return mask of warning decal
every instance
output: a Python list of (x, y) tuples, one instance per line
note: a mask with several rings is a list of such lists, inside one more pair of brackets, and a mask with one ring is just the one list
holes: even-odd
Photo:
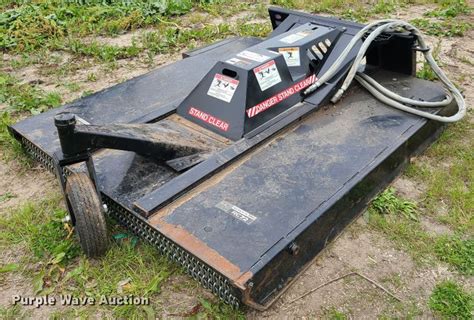
[(220, 74), (216, 74), (207, 93), (208, 95), (228, 103), (230, 102), (237, 88), (239, 81), (229, 77)]
[(247, 116), (251, 118), (268, 109), (272, 107), (282, 101), (288, 98), (294, 94), (299, 92), (306, 88), (312, 84), (316, 81), (316, 75), (312, 75), (294, 84), (288, 88), (258, 104), (246, 110)]
[(270, 57), (257, 53), (251, 51), (245, 50), (237, 54), (237, 56), (243, 58), (258, 62), (263, 62), (268, 59), (270, 58)]
[(299, 48), (297, 47), (289, 47), (285, 48), (279, 48), (278, 51), (281, 55), (282, 54), (286, 62), (287, 66), (291, 67), (300, 66), (300, 59)]
[(281, 82), (281, 79), (277, 68), (274, 60), (272, 60), (260, 66), (253, 69), (258, 82), (262, 92), (263, 91)]
[(188, 114), (207, 123), (212, 125), (223, 131), (228, 131), (229, 127), (228, 123), (215, 117), (197, 109), (193, 107), (191, 107), (188, 112)]
[(282, 42), (286, 43), (291, 44), (300, 40), (307, 36), (312, 32), (308, 30), (306, 31), (302, 31), (292, 34), (289, 35), (279, 40)]
[(221, 210), (225, 212), (242, 221), (247, 224), (251, 224), (253, 222), (258, 218), (243, 209), (242, 209), (226, 201), (222, 201), (217, 204), (214, 206)]
[(235, 65), (233, 64), (243, 63), (245, 64), (246, 63), (248, 64), (249, 62), (244, 61), (234, 57), (232, 58), (231, 58), (225, 61), (225, 62)]

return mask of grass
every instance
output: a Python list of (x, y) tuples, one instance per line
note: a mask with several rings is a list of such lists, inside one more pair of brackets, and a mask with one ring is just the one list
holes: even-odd
[(435, 252), (439, 260), (446, 262), (451, 265), (457, 270), (461, 273), (470, 276), (474, 276), (474, 238), (468, 239), (463, 239), (457, 236), (452, 237), (446, 236), (442, 236), (437, 239), (435, 245)]
[(474, 307), (474, 302), (473, 295), (464, 291), (461, 286), (451, 281), (444, 281), (436, 285), (429, 299), (428, 306), (436, 313), (444, 319), (472, 319)]
[(14, 320), (21, 319), (26, 319), (31, 318), (30, 311), (26, 310), (19, 305), (14, 305), (16, 306), (12, 306), (6, 307), (0, 306), (0, 318), (7, 320), (12, 319), (16, 319)]
[(372, 202), (366, 214), (370, 226), (375, 229), (385, 234), (401, 249), (410, 253), (415, 260), (420, 263), (432, 262), (433, 250), (432, 237), (422, 229), (418, 220), (419, 213), (414, 202), (408, 201), (397, 196), (393, 188), (389, 188), (378, 195)]
[(0, 194), (0, 203), (3, 202), (8, 201), (8, 200), (16, 197), (13, 193), (9, 192), (4, 192), (6, 193)]
[[(405, 0), (391, 0), (361, 1), (349, 0), (351, 1), (333, 0), (310, 1), (296, 0), (271, 0), (272, 4), (288, 8), (304, 10), (317, 13), (325, 13), (340, 16), (347, 19), (362, 23), (374, 18), (389, 17), (401, 8), (416, 4), (437, 3), (439, 8), (429, 11), (424, 15), (428, 17), (435, 17), (439, 19), (449, 19), (449, 21), (438, 24), (427, 19), (423, 19), (423, 21), (413, 21), (430, 33), (436, 33), (436, 35), (451, 36), (462, 36), (467, 29), (472, 26), (468, 23), (458, 23), (451, 19), (459, 15), (468, 14), (472, 10), (464, 0), (421, 1)], [(441, 28), (450, 27), (445, 31)]]
[(371, 207), (367, 212), (367, 214), (369, 225), (373, 229), (383, 233), (400, 249), (409, 253), (417, 263), (422, 264), (432, 263), (434, 259), (434, 250), (431, 236), (421, 228), (419, 222), (411, 220), (405, 218), (404, 215), (398, 212), (394, 215), (390, 215), (386, 214), (382, 215)]
[(30, 167), (32, 162), (30, 157), (20, 143), (12, 136), (8, 130), (8, 126), (15, 122), (13, 117), (7, 112), (0, 112), (0, 143), (1, 151), (0, 155), (4, 160), (9, 161), (15, 160), (19, 163), (26, 168)]
[(389, 188), (378, 195), (372, 202), (367, 214), (369, 225), (373, 228), (384, 233), (402, 249), (410, 253), (415, 260), (420, 263), (433, 263), (436, 261), (445, 262), (461, 274), (470, 275), (474, 275), (474, 239), (461, 239), (460, 234), (452, 235), (434, 235), (429, 233), (423, 229), (419, 222), (419, 213), (414, 202), (408, 201), (397, 196), (393, 188)]
[[(452, 36), (463, 36), (468, 29), (472, 28), (472, 24), (470, 23), (453, 19), (459, 15), (468, 14), (472, 11), (467, 2), (463, 0), (429, 1), (387, 0), (379, 0), (368, 3), (359, 1), (325, 0), (315, 2), (298, 0), (272, 0), (270, 3), (288, 8), (301, 9), (318, 13), (326, 13), (343, 17), (345, 19), (363, 23), (373, 18), (389, 17), (399, 9), (415, 3), (420, 3), (433, 2), (439, 4), (438, 8), (429, 11), (425, 14), (426, 18), (415, 19), (411, 20), (412, 23), (430, 35), (451, 37)], [(438, 21), (431, 20), (434, 16)]]
[[(162, 287), (171, 275), (183, 273), (179, 267), (168, 262), (165, 257), (159, 255), (155, 248), (141, 242), (112, 223), (109, 230), (114, 236), (115, 241), (105, 256), (96, 260), (87, 259), (82, 253), (69, 225), (62, 221), (67, 212), (62, 208), (60, 196), (52, 196), (47, 199), (36, 203), (30, 202), (18, 208), (6, 216), (0, 216), (0, 248), (25, 251), (22, 261), (2, 266), (0, 274), (6, 274), (12, 272), (21, 272), (31, 279), (35, 295), (66, 295), (94, 297), (97, 302), (104, 296), (130, 295), (150, 298), (151, 305), (137, 306), (95, 306), (81, 312), (86, 314), (102, 312), (104, 308), (118, 318), (142, 318), (150, 316), (154, 318), (159, 315), (163, 308), (160, 295)], [(239, 318), (242, 314), (221, 303), (217, 303), (202, 298), (195, 313), (200, 317), (215, 318)], [(2, 311), (11, 314), (20, 311), (16, 309)], [(57, 314), (60, 318), (66, 315)]]
[(346, 19), (361, 22), (365, 22), (369, 19), (375, 16), (384, 16), (392, 13), (408, 2), (405, 1), (378, 0), (373, 2), (368, 7), (366, 2), (357, 1), (353, 0), (349, 1), (335, 0), (310, 1), (294, 0), (272, 0), (271, 3), (282, 7), (307, 10), (307, 11), (319, 13), (326, 13), (340, 16)]
[[(109, 62), (121, 59), (137, 57), (144, 52), (148, 55), (153, 55), (157, 53), (171, 53), (189, 44), (191, 40), (207, 42), (211, 39), (221, 38), (231, 35), (266, 35), (270, 30), (269, 24), (248, 24), (244, 21), (236, 24), (236, 29), (225, 23), (217, 25), (206, 25), (201, 28), (194, 27), (190, 28), (178, 25), (180, 19), (176, 17), (190, 11), (193, 7), (216, 16), (229, 15), (250, 6), (252, 2), (244, 2), (237, 5), (229, 6), (230, 1), (210, 1), (174, 0), (133, 2), (113, 1), (87, 1), (87, 5), (82, 5), (78, 2), (70, 2), (65, 5), (58, 1), (42, 1), (35, 3), (16, 4), (0, 14), (0, 50), (7, 52), (24, 54), (28, 53), (35, 54), (39, 51), (65, 51), (79, 57), (92, 57), (101, 62)], [(92, 35), (115, 36), (144, 27), (154, 27), (159, 37), (159, 41), (154, 43), (161, 48), (160, 51), (145, 38), (141, 43), (134, 42), (126, 46), (109, 45), (96, 41), (88, 41), (87, 37)]]
[(419, 28), (425, 33), (429, 35), (437, 36), (450, 37), (462, 37), (469, 30), (473, 27), (472, 23), (461, 21), (453, 20), (433, 21), (429, 19), (423, 18), (411, 19), (410, 22), (411, 23), (418, 28)]
[(427, 34), (435, 36), (452, 37), (462, 37), (468, 30), (472, 29), (473, 24), (456, 18), (461, 15), (466, 15), (471, 13), (472, 9), (465, 0), (445, 0), (441, 1), (436, 9), (428, 11), (423, 15), (428, 18), (419, 18), (411, 20), (410, 22)]
[(430, 17), (445, 18), (454, 18), (458, 16), (458, 15), (462, 15), (471, 13), (472, 9), (465, 0), (447, 0), (442, 1), (439, 7), (433, 10), (427, 12), (423, 15)]
[(30, 252), (36, 259), (51, 260), (60, 256), (62, 257), (59, 262), (66, 262), (78, 256), (79, 252), (79, 248), (75, 243), (71, 237), (67, 238), (68, 232), (64, 229), (64, 225), (61, 220), (67, 213), (59, 207), (60, 197), (55, 196), (49, 199), (36, 203), (27, 203), (15, 210), (9, 215), (4, 215), (0, 216), (0, 245), (4, 247), (21, 244), (29, 248)]
[(50, 92), (45, 92), (32, 85), (25, 83), (21, 83), (11, 75), (4, 72), (0, 72), (0, 102), (10, 106), (5, 110), (9, 112), (16, 111), (29, 111), (33, 114), (38, 114), (52, 107), (58, 106), (61, 102), (61, 98), (58, 93)]
[(15, 159), (19, 160), (22, 164), (27, 165), (31, 163), (30, 159), (16, 139), (12, 137), (8, 130), (8, 126), (14, 123), (17, 118), (25, 113), (38, 114), (59, 105), (62, 101), (60, 94), (53, 92), (46, 92), (33, 85), (26, 83), (22, 83), (11, 75), (4, 72), (0, 71), (0, 103), (4, 104), (8, 107), (0, 110), (0, 145), (2, 148), (2, 155), (4, 159), (10, 160)]
[[(431, 67), (427, 62), (423, 56), (423, 58), (421, 68), (416, 72), (416, 76), (421, 79), (432, 81), (438, 79), (437, 76)], [(441, 41), (439, 41), (434, 48), (432, 52), (432, 55), (435, 60), (440, 67), (442, 67), (442, 63), (439, 60), (439, 56), (441, 48)]]
[(61, 40), (71, 36), (76, 37), (82, 37), (93, 34), (110, 35), (115, 35), (142, 27), (160, 24), (163, 20), (163, 16), (178, 15), (189, 12), (195, 3), (190, 0), (142, 1), (109, 1), (89, 0), (83, 3), (79, 1), (70, 2), (54, 1), (41, 1), (33, 3), (11, 3), (10, 9), (3, 11), (0, 15), (0, 50), (12, 50), (16, 52), (26, 52), (49, 46), (55, 41)]
[(325, 311), (325, 318), (329, 320), (346, 320), (351, 318), (345, 314), (346, 313), (340, 311), (335, 308), (331, 308)]
[(474, 140), (466, 138), (472, 135), (473, 127), (470, 119), (472, 112), (468, 112), (466, 119), (451, 125), (444, 131), (440, 137), (425, 153), (423, 159), (410, 165), (406, 173), (407, 177), (427, 186), (425, 195), (420, 204), (428, 214), (436, 218), (439, 222), (447, 225), (458, 232), (472, 234), (474, 233), (474, 188), (471, 182), (474, 178), (474, 157), (472, 153), (474, 146)]

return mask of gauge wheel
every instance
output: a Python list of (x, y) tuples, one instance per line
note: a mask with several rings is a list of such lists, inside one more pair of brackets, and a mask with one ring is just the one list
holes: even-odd
[(74, 173), (67, 177), (66, 188), (66, 193), (75, 221), (75, 231), (79, 238), (80, 245), (85, 253), (88, 257), (98, 257), (102, 255), (107, 251), (108, 245), (108, 239), (106, 222), (105, 217), (101, 203), (95, 187), (92, 181), (86, 173)]

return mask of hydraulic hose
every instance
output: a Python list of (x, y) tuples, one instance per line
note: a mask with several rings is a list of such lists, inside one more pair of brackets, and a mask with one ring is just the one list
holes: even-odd
[[(381, 20), (369, 24), (357, 33), (335, 62), (320, 78), (316, 83), (306, 89), (304, 93), (308, 95), (333, 77), (340, 67), (342, 63), (352, 49), (367, 35), (343, 83), (331, 100), (333, 103), (337, 102), (352, 82), (354, 78), (376, 98), (388, 105), (406, 112), (430, 119), (443, 122), (453, 122), (458, 121), (463, 118), (466, 112), (466, 107), (464, 99), (459, 90), (455, 87), (436, 63), (419, 30), (409, 23), (399, 20)], [(429, 102), (410, 99), (393, 92), (384, 87), (368, 75), (358, 71), (369, 47), (376, 37), (382, 33), (400, 28), (404, 29), (416, 36), (420, 48), (428, 64), (448, 90), (446, 98), (441, 101)], [(451, 103), (453, 99), (457, 102), (458, 110), (453, 116), (439, 116), (413, 107), (436, 108), (445, 107)]]

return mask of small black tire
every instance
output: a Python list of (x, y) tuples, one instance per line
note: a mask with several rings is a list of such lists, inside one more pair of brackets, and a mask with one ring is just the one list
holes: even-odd
[(67, 177), (66, 188), (66, 193), (75, 221), (75, 230), (79, 238), (80, 245), (87, 256), (92, 258), (101, 256), (107, 251), (109, 239), (107, 233), (107, 229), (105, 217), (99, 197), (92, 181), (86, 173), (74, 173)]

